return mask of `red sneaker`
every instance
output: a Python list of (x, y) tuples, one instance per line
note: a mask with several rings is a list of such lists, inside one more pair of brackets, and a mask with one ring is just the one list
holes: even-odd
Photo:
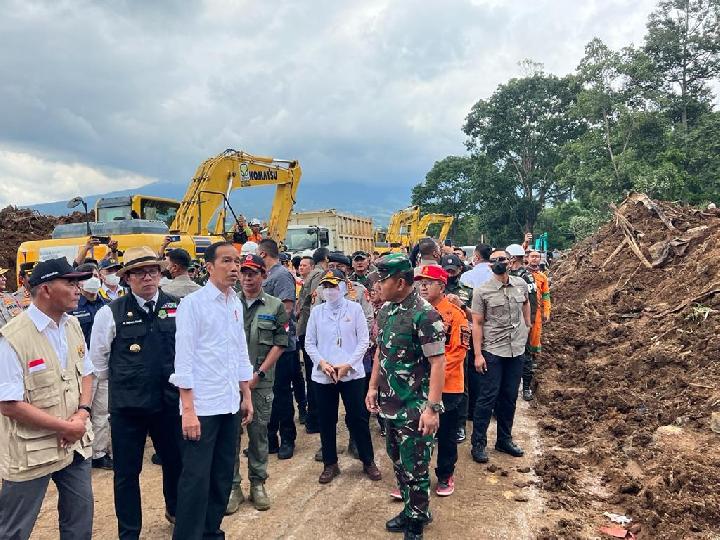
[(454, 492), (454, 477), (450, 476), (447, 480), (443, 481), (438, 481), (436, 489), (436, 494), (441, 497), (451, 496)]
[(396, 488), (390, 492), (390, 496), (392, 499), (402, 501), (402, 495), (399, 489), (397, 488)]

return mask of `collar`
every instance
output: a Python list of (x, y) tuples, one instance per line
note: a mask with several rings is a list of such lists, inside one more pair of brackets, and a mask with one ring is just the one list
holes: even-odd
[(243, 291), (241, 290), (238, 294), (238, 295), (243, 301), (244, 302), (252, 301), (253, 303), (258, 301), (264, 304), (265, 304), (266, 300), (266, 294), (261, 288), (260, 294), (256, 297), (252, 299), (247, 298)]
[[(507, 287), (511, 287), (513, 286), (512, 281), (513, 280), (509, 279), (508, 280), (507, 284), (502, 283), (500, 280), (496, 279), (493, 274), (493, 279), (489, 280), (488, 281), (492, 283), (495, 290), (499, 290), (502, 288)], [(516, 277), (514, 276), (509, 276), (509, 278), (513, 277)]]
[(178, 282), (189, 282), (193, 280), (190, 278), (188, 273), (184, 273), (172, 279), (171, 281)]
[[(145, 305), (148, 301), (138, 296), (134, 293), (132, 293), (139, 307), (144, 309)], [(155, 307), (158, 307), (159, 289), (155, 294), (151, 301), (153, 301), (155, 305)]]
[(419, 295), (415, 289), (413, 288), (409, 295), (401, 302), (397, 303), (393, 302), (391, 305), (390, 311), (394, 313), (399, 310), (406, 310), (410, 308), (416, 301), (419, 297)]
[(49, 316), (43, 312), (32, 303), (31, 303), (26, 312), (35, 326), (38, 332), (42, 332), (49, 326), (58, 328), (62, 328), (67, 321), (69, 317), (67, 314), (63, 314), (60, 320), (60, 324), (56, 326), (54, 321)]
[(209, 279), (203, 289), (208, 296), (213, 299), (220, 299), (224, 300), (228, 299), (232, 299), (233, 296), (237, 296), (237, 293), (231, 288), (228, 295), (219, 290)]

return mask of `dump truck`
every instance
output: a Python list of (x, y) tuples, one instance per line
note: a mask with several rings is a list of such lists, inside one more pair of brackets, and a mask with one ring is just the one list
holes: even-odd
[(373, 248), (373, 226), (371, 218), (342, 213), (334, 209), (321, 210), (291, 213), (284, 242), (285, 251), (294, 254), (306, 251), (313, 251), (320, 247), (326, 247), (331, 251), (342, 251), (348, 255), (360, 250), (370, 253)]

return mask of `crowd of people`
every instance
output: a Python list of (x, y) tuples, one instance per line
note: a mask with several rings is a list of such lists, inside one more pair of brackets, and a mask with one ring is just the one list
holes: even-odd
[[(170, 237), (158, 253), (147, 247), (126, 249), (120, 264), (116, 242), (102, 261), (92, 259), (93, 240), (81, 250), (73, 266), (63, 257), (20, 267), (18, 292), (0, 292), (0, 473), (0, 538), (29, 539), (51, 479), (58, 488), (59, 531), (61, 539), (91, 539), (93, 516), (92, 468), (112, 469), (118, 537), (139, 539), (142, 528), (140, 473), (148, 435), (154, 448), (153, 463), (162, 467), (165, 518), (174, 525), (173, 539), (223, 538), (222, 517), (237, 512), (247, 496), (242, 489), (242, 462), (247, 461), (248, 500), (260, 512), (272, 508), (272, 490), (266, 487), (269, 455), (292, 460), (299, 424), (309, 434), (319, 433), (319, 484), (329, 484), (339, 475), (337, 435), (341, 399), (350, 442), (347, 451), (361, 462), (362, 473), (373, 482), (381, 479), (369, 421), (375, 416), (398, 486), (389, 495), (403, 501), (403, 510), (384, 525), (389, 532), (403, 532), (406, 539), (419, 539), (430, 521), (430, 458), (437, 447), (434, 494), (447, 497), (455, 492), (454, 470), (468, 420), (472, 421), (471, 456), (478, 463), (488, 462), (487, 431), (493, 414), (497, 420), (496, 451), (519, 457), (524, 454), (511, 435), (520, 383), (524, 400), (533, 399), (532, 373), (541, 351), (542, 324), (550, 318), (550, 293), (541, 253), (519, 243), (500, 249), (479, 243), (470, 261), (463, 250), (425, 238), (409, 253), (330, 252), (326, 247), (292, 257), (250, 223), (232, 240), (208, 246), (201, 266), (183, 249), (169, 249)], [(6, 270), (0, 269), (0, 289), (4, 291)]]

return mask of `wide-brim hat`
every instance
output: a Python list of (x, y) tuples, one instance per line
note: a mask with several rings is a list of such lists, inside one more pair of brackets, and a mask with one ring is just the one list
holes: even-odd
[(127, 274), (128, 272), (141, 267), (150, 266), (158, 266), (161, 270), (165, 268), (166, 264), (165, 261), (158, 258), (157, 253), (147, 246), (145, 246), (128, 248), (124, 253), (124, 265), (117, 271), (117, 275), (121, 277)]
[(6, 268), (0, 268), (0, 276), (1, 276), (5, 275), (8, 271), (8, 269)]

